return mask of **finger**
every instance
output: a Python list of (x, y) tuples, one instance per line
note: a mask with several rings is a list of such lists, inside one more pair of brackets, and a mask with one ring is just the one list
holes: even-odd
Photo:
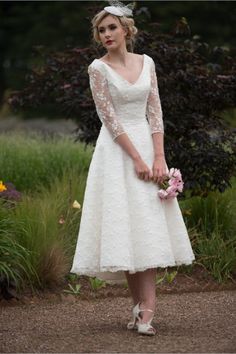
[(159, 180), (161, 184), (165, 179), (165, 176), (163, 172), (162, 174), (159, 175)]
[(149, 181), (153, 181), (153, 173), (149, 172)]
[(157, 183), (158, 181), (158, 177), (156, 176), (153, 177), (153, 182)]
[(161, 175), (159, 175), (158, 178), (158, 183), (162, 183), (163, 180)]
[(141, 180), (142, 179), (144, 178), (144, 175), (142, 171), (139, 175)]
[(151, 181), (153, 178), (153, 173), (151, 169), (149, 172), (149, 177)]
[(154, 182), (158, 182), (158, 170), (154, 170), (154, 173), (153, 178)]
[(156, 177), (154, 178), (153, 179), (154, 183), (158, 183), (158, 178)]

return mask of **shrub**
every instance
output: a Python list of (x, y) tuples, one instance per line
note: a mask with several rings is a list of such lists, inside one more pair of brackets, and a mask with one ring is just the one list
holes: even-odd
[[(234, 53), (224, 48), (217, 47), (211, 48), (206, 42), (200, 42), (197, 36), (190, 37), (189, 25), (182, 18), (178, 23), (173, 34), (159, 34), (154, 23), (150, 32), (141, 31), (136, 44), (136, 52), (149, 54), (155, 61), (165, 125), (165, 147), (168, 165), (172, 167), (181, 168), (185, 187), (183, 198), (186, 190), (190, 196), (197, 195), (207, 196), (208, 192), (218, 190), (222, 192), (230, 185), (230, 178), (235, 172), (236, 161), (235, 150), (235, 131), (229, 128), (220, 117), (221, 112), (235, 106), (236, 98), (236, 62)], [(87, 68), (89, 63), (94, 59), (104, 54), (104, 48), (91, 47), (85, 48), (76, 48), (61, 52), (57, 52), (45, 57), (45, 65), (41, 68), (35, 68), (29, 73), (27, 87), (21, 91), (13, 93), (9, 99), (10, 104), (16, 108), (42, 105), (42, 103), (54, 103), (61, 106), (62, 111), (66, 112), (68, 116), (76, 117), (78, 123), (77, 138), (87, 143), (95, 143), (101, 124), (97, 116), (89, 87)]]

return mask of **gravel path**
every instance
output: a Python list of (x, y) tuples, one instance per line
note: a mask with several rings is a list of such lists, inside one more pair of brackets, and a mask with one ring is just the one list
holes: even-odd
[(123, 297), (117, 297), (102, 299), (82, 300), (71, 295), (62, 297), (61, 301), (43, 301), (37, 304), (33, 303), (25, 305), (4, 306), (0, 307), (1, 314), (0, 319), (0, 353), (26, 352), (91, 353), (191, 353), (236, 353), (236, 291), (228, 290), (229, 291), (206, 292), (175, 294), (158, 294), (155, 318), (152, 323), (158, 330), (158, 335), (151, 337), (138, 335), (136, 331), (128, 331), (125, 326), (131, 318), (131, 309), (132, 303), (131, 298)]

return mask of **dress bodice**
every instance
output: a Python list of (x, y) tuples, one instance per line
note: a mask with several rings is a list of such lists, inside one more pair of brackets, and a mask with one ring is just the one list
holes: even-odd
[(138, 78), (134, 83), (130, 83), (107, 64), (99, 59), (94, 59), (92, 63), (88, 66), (88, 71), (91, 91), (95, 104), (97, 113), (101, 121), (107, 128), (111, 134), (113, 140), (121, 134), (125, 133), (125, 126), (128, 124), (138, 124), (147, 118), (151, 128), (151, 133), (160, 132), (164, 133), (164, 129), (162, 115), (162, 111), (155, 68), (155, 64), (153, 60), (150, 56), (143, 54), (144, 57), (142, 70)]

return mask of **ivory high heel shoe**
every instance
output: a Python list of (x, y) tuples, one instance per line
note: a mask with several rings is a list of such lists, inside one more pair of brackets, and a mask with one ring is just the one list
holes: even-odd
[(136, 324), (137, 320), (139, 307), (138, 308), (139, 302), (138, 304), (134, 306), (132, 310), (133, 316), (133, 321), (130, 321), (127, 325), (127, 329), (136, 329), (138, 328), (137, 326), (137, 322)]
[(140, 309), (139, 304), (141, 303), (138, 303), (133, 309), (133, 315), (135, 316), (134, 325), (135, 325), (137, 320), (139, 321), (136, 326), (137, 326), (138, 332), (139, 334), (143, 334), (152, 336), (156, 334), (156, 330), (151, 324), (151, 320), (152, 322), (154, 315), (148, 322), (144, 323), (141, 323), (142, 318), (139, 315), (139, 313), (145, 311), (154, 312), (153, 310), (149, 309)]

